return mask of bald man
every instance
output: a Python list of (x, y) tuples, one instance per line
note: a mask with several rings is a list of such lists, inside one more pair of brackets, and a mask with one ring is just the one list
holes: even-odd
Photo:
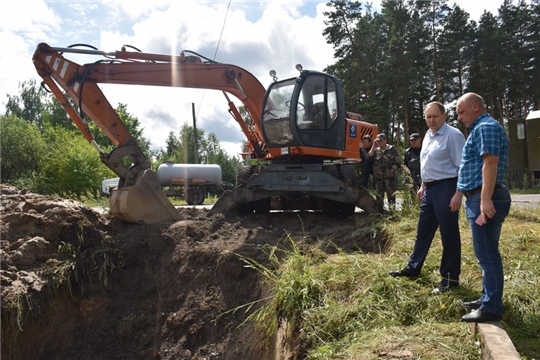
[[(508, 159), (508, 141), (504, 128), (486, 112), (482, 97), (475, 93), (467, 93), (458, 100), (456, 111), (460, 122), (469, 129), (470, 133), (464, 147), (458, 174), (457, 191), (466, 197), (466, 214), (471, 228), (474, 251), (482, 270), (482, 292), (480, 298), (476, 300), (462, 303), (465, 308), (474, 310), (460, 319), (466, 322), (481, 322), (501, 321), (503, 313), (503, 305), (502, 300), (504, 279), (502, 261), (499, 249), (499, 242), (502, 225), (509, 211), (511, 204), (511, 199), (509, 191), (503, 183)], [(459, 201), (450, 204), (453, 211), (459, 210)]]

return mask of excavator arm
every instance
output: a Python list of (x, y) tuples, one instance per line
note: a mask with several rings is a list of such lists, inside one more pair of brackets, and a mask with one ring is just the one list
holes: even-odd
[[(103, 163), (120, 177), (119, 189), (112, 194), (110, 207), (113, 215), (127, 222), (140, 223), (154, 223), (179, 219), (179, 214), (165, 196), (147, 158), (143, 153), (99, 87), (99, 83), (183, 87), (221, 90), (226, 97), (231, 115), (238, 122), (248, 141), (248, 157), (253, 158), (264, 158), (268, 155), (260, 131), (260, 109), (266, 90), (250, 72), (236, 66), (218, 63), (211, 61), (203, 62), (202, 57), (181, 55), (175, 56), (128, 51), (105, 52), (94, 50), (67, 48), (54, 48), (42, 42), (37, 47), (33, 57), (34, 64), (43, 81), (59, 101), (84, 136), (99, 152)], [(95, 140), (85, 120), (83, 113), (95, 123), (117, 147), (109, 153), (103, 152)], [(105, 58), (90, 64), (80, 65), (64, 57), (64, 53), (74, 53), (105, 56)], [(246, 124), (235, 105), (226, 94), (236, 96), (245, 107), (251, 118), (251, 123)], [(65, 94), (79, 106), (80, 112), (74, 109)], [(129, 168), (122, 163), (122, 158), (128, 158), (132, 164)]]
[[(224, 64), (209, 61), (203, 64), (203, 58), (196, 56), (187, 56), (183, 53), (177, 56), (126, 51), (105, 52), (94, 50), (63, 48), (54, 48), (41, 42), (34, 53), (33, 60), (38, 73), (62, 104), (66, 103), (62, 94), (54, 91), (55, 85), (52, 80), (66, 92), (84, 112), (111, 140), (117, 146), (122, 146), (133, 140), (127, 129), (118, 117), (99, 87), (98, 83), (179, 87), (221, 90), (238, 98), (243, 104), (252, 119), (252, 124), (247, 125), (241, 117), (232, 101), (226, 95), (231, 114), (240, 125), (251, 146), (253, 158), (264, 158), (267, 152), (259, 148), (263, 142), (260, 132), (260, 120), (261, 106), (266, 90), (255, 77), (246, 70), (234, 65)], [(90, 64), (80, 65), (62, 56), (66, 52), (105, 56), (106, 60), (100, 60)], [(78, 125), (83, 120), (66, 108), (68, 113), (90, 142), (91, 137), (88, 130)]]

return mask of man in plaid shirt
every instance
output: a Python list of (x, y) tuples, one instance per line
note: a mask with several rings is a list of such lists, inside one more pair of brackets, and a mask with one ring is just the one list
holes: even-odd
[[(504, 282), (502, 261), (498, 246), (502, 225), (510, 209), (511, 199), (509, 191), (503, 183), (508, 159), (508, 141), (504, 128), (486, 112), (483, 99), (476, 93), (467, 93), (458, 100), (456, 109), (459, 121), (469, 128), (470, 133), (463, 150), (458, 176), (457, 190), (466, 196), (466, 213), (472, 233), (474, 252), (482, 269), (483, 285), (481, 297), (477, 300), (461, 303), (465, 307), (474, 311), (462, 317), (462, 321), (469, 322), (483, 322), (498, 321), (502, 319), (503, 309), (502, 299)], [(460, 209), (456, 204), (451, 204), (453, 212)]]

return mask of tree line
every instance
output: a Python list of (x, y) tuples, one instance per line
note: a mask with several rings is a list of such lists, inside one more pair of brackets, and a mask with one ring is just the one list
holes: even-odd
[[(20, 83), (18, 95), (8, 95), (5, 113), (0, 116), (0, 175), (2, 183), (8, 183), (19, 188), (42, 194), (52, 194), (67, 198), (97, 197), (100, 192), (102, 180), (118, 176), (101, 162), (99, 154), (93, 146), (83, 137), (56, 98), (37, 85), (34, 79)], [(147, 156), (155, 171), (165, 160), (180, 163), (195, 163), (195, 150), (193, 143), (195, 132), (193, 127), (185, 125), (176, 134), (171, 131), (166, 138), (166, 149), (153, 150), (138, 118), (130, 114), (125, 104), (119, 104), (115, 110), (136, 142)], [(206, 135), (203, 130), (197, 129), (196, 133), (198, 142), (197, 148), (199, 163), (217, 164), (221, 166), (223, 174), (223, 180), (234, 184), (239, 160), (226, 154), (221, 147), (217, 136), (213, 133)], [(93, 122), (89, 122), (89, 126), (99, 147), (106, 152), (113, 150), (113, 144)]]
[(453, 104), (466, 92), (476, 92), (484, 98), (488, 112), (503, 124), (509, 119), (525, 117), (532, 110), (540, 109), (540, 0), (518, 1), (504, 0), (496, 15), (485, 11), (477, 22), (470, 19), (470, 15), (455, 3), (449, 6), (449, 0), (382, 0), (380, 12), (374, 11), (370, 3), (358, 1), (331, 0), (328, 4), (332, 9), (325, 13), (327, 20), (323, 34), (334, 49), (335, 63), (324, 70), (343, 80), (345, 101), (349, 110), (362, 114), (368, 122), (376, 123), (395, 145), (404, 145), (411, 132), (425, 133), (426, 129), (422, 108), (431, 101), (439, 101), (448, 106), (450, 122), (459, 127)]
[[(504, 1), (496, 15), (484, 11), (478, 22), (470, 19), (470, 15), (456, 4), (449, 5), (449, 0), (382, 0), (380, 11), (374, 11), (370, 3), (345, 0), (330, 0), (323, 34), (334, 49), (335, 62), (324, 70), (342, 80), (347, 110), (362, 114), (366, 121), (376, 124), (402, 152), (410, 133), (417, 132), (423, 135), (427, 129), (423, 116), (423, 107), (434, 99), (448, 106), (450, 123), (466, 132), (457, 121), (454, 109), (455, 101), (466, 92), (477, 92), (485, 99), (487, 111), (504, 125), (508, 119), (525, 117), (529, 112), (540, 108), (540, 0)], [(19, 95), (8, 95), (5, 113), (0, 117), (1, 143), (1, 181), (42, 194), (56, 194), (66, 197), (78, 197), (98, 194), (102, 179), (116, 176), (102, 164), (97, 152), (80, 134), (60, 104), (33, 81), (21, 83)], [(126, 105), (119, 104), (116, 111), (155, 169), (163, 162), (169, 160), (179, 163), (195, 163), (193, 139), (197, 135), (199, 163), (219, 164), (223, 172), (223, 180), (234, 184), (239, 160), (226, 154), (221, 148), (217, 136), (184, 124), (178, 133), (170, 132), (166, 137), (166, 149), (152, 150), (139, 120), (128, 112)], [(112, 148), (112, 142), (90, 121), (97, 144), (108, 153)]]

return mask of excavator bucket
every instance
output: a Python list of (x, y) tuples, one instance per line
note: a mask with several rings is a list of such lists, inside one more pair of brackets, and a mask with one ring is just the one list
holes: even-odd
[(174, 206), (169, 201), (159, 183), (156, 173), (148, 169), (136, 180), (135, 185), (115, 190), (112, 191), (110, 199), (110, 210), (112, 215), (123, 221), (131, 223), (152, 224), (182, 220), (182, 216)]

